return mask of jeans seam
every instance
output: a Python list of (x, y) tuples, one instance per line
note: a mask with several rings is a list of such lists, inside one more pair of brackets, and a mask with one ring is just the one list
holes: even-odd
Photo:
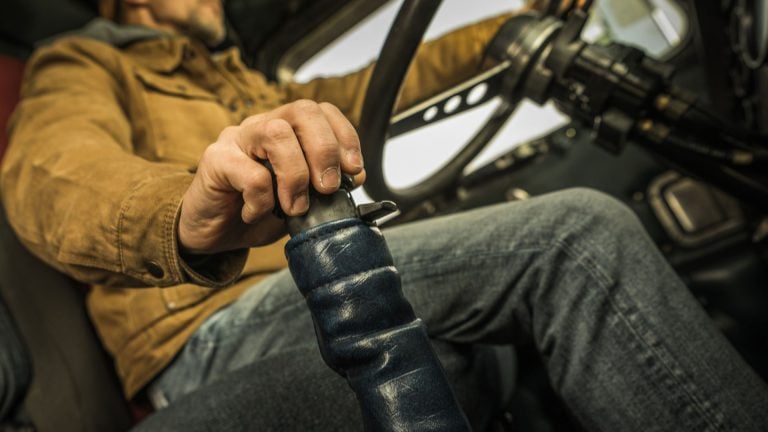
[[(573, 260), (591, 275), (608, 298), (612, 308), (634, 335), (637, 341), (655, 358), (672, 381), (678, 383), (678, 388), (682, 389), (692, 407), (698, 411), (709, 425), (717, 430), (726, 430), (723, 421), (717, 419), (718, 413), (723, 420), (725, 417), (720, 410), (715, 409), (714, 404), (701, 399), (699, 395), (700, 391), (693, 381), (681, 373), (682, 369), (664, 345), (646, 340), (649, 333), (659, 339), (652, 331), (627, 314), (637, 307), (630, 306), (631, 296), (619, 290), (616, 296), (612, 296), (609, 287), (616, 283), (589, 253), (581, 253), (582, 259), (579, 259), (579, 250), (562, 239), (557, 239), (553, 242)], [(596, 246), (588, 240), (583, 240), (590, 249)], [(626, 304), (620, 304), (618, 297), (627, 297)], [(640, 325), (645, 331), (641, 331), (635, 325)]]
[[(678, 388), (683, 390), (683, 395), (687, 396), (688, 405), (701, 414), (704, 421), (717, 430), (726, 430), (724, 422), (717, 417), (724, 418), (722, 411), (715, 408), (713, 403), (703, 400), (699, 395), (700, 391), (693, 381), (685, 375), (680, 375), (681, 368), (663, 345), (647, 340), (648, 333), (656, 339), (661, 339), (635, 319), (631, 318), (628, 313), (638, 308), (628, 305), (634, 302), (628, 294), (619, 290), (618, 297), (626, 297), (630, 300), (621, 301), (611, 294), (610, 286), (617, 283), (592, 255), (575, 247), (563, 238), (555, 238), (551, 242), (537, 243), (528, 243), (512, 250), (508, 249), (500, 251), (487, 252), (481, 251), (472, 253), (472, 257), (476, 259), (483, 259), (503, 257), (516, 253), (540, 250), (553, 247), (560, 249), (577, 265), (582, 267), (597, 284), (609, 300), (612, 309), (630, 330), (640, 345), (645, 348), (646, 353), (656, 359), (667, 379), (678, 384)], [(443, 265), (467, 260), (456, 255), (449, 260), (443, 260)], [(413, 260), (400, 266), (416, 265), (433, 262), (426, 260)], [(582, 239), (588, 249), (601, 250), (595, 244), (588, 240)], [(432, 276), (432, 274), (423, 274), (424, 278)]]
[[(505, 249), (505, 250), (489, 252), (485, 251), (473, 253), (473, 257), (482, 259), (493, 258), (502, 258), (513, 253), (535, 251), (541, 249), (541, 245), (527, 244), (523, 247), (513, 250)], [(395, 267), (399, 272), (403, 273), (403, 268), (411, 266), (416, 266), (426, 264), (434, 264), (434, 260), (413, 260), (398, 264), (396, 262)], [(455, 256), (447, 259), (441, 259), (445, 264), (449, 264), (457, 262), (466, 261), (466, 259), (459, 256)], [(415, 280), (422, 280), (422, 279), (434, 276), (434, 273), (428, 273)]]

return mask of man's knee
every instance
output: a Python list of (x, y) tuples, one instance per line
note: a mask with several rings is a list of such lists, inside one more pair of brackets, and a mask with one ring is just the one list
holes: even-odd
[(566, 229), (572, 228), (585, 230), (594, 235), (600, 234), (613, 237), (617, 239), (632, 237), (639, 235), (644, 236), (644, 230), (640, 221), (636, 215), (627, 205), (615, 198), (602, 192), (586, 188), (572, 188), (557, 193), (557, 199), (554, 203), (561, 217)]
[(481, 216), (487, 223), (473, 227), (472, 236), (479, 237), (486, 233), (491, 241), (503, 241), (506, 237), (519, 245), (553, 246), (578, 243), (585, 246), (625, 240), (642, 241), (648, 240), (644, 229), (638, 218), (629, 207), (617, 199), (596, 190), (585, 188), (572, 188), (540, 196), (530, 200), (491, 209)]

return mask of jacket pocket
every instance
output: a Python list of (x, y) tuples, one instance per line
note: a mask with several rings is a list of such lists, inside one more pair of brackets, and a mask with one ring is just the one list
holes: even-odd
[(163, 75), (146, 70), (138, 69), (136, 72), (137, 77), (144, 85), (148, 90), (163, 93), (167, 95), (188, 99), (197, 99), (213, 101), (218, 101), (215, 95), (175, 75)]
[(137, 146), (136, 151), (139, 155), (147, 159), (165, 162), (175, 162), (194, 167), (206, 147), (215, 141), (223, 129), (232, 124), (229, 113), (218, 99), (217, 95), (206, 90), (180, 74), (164, 75), (151, 71), (139, 69), (135, 74), (142, 86), (141, 90), (146, 110), (146, 126), (143, 139), (135, 140)]

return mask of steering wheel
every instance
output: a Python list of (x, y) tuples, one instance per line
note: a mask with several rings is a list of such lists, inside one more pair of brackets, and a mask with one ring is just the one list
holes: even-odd
[[(397, 115), (392, 116), (402, 83), (424, 34), (442, 1), (438, 0), (405, 0), (392, 24), (369, 83), (363, 107), (359, 128), (367, 172), (366, 192), (374, 199), (395, 201), (404, 213), (433, 197), (456, 189), (460, 182), (465, 168), (495, 136), (514, 112), (523, 95), (521, 77), (536, 66), (527, 61), (531, 54), (538, 55), (545, 47), (548, 40), (559, 30), (560, 24), (553, 18), (541, 23), (530, 17), (518, 16), (516, 26), (503, 26), (491, 47), (491, 55), (503, 60), (496, 66)], [(501, 102), (485, 123), (454, 157), (430, 177), (415, 185), (401, 189), (393, 189), (384, 181), (383, 156), (386, 141), (390, 138), (470, 109), (497, 96), (501, 96)], [(552, 10), (551, 15), (564, 16), (574, 11), (589, 11), (593, 0), (553, 0), (534, 3), (538, 9)], [(521, 37), (521, 26), (542, 26), (540, 31), (530, 32), (530, 37)], [(521, 56), (526, 58), (513, 62), (506, 60)], [(526, 82), (525, 86), (536, 87), (539, 83)]]
[(392, 118), (394, 107), (404, 78), (423, 36), (442, 1), (438, 0), (405, 0), (389, 32), (370, 81), (362, 111), (359, 128), (368, 178), (365, 185), (366, 192), (376, 200), (390, 200), (396, 202), (403, 212), (411, 209), (426, 200), (451, 189), (457, 185), (465, 168), (498, 132), (513, 112), (517, 104), (504, 100), (485, 124), (457, 155), (431, 177), (416, 185), (402, 189), (394, 189), (388, 186), (384, 178), (383, 167), (383, 155), (385, 144), (389, 138), (469, 109), (492, 98), (499, 93), (503, 80), (503, 67), (498, 66), (426, 101)]

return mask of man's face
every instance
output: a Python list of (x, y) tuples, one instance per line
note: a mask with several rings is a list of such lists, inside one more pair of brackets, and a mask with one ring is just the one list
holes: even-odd
[(198, 38), (210, 46), (214, 46), (222, 41), (226, 34), (222, 4), (222, 0), (150, 0), (149, 5), (155, 19), (160, 23), (169, 24), (177, 28), (182, 33)]

